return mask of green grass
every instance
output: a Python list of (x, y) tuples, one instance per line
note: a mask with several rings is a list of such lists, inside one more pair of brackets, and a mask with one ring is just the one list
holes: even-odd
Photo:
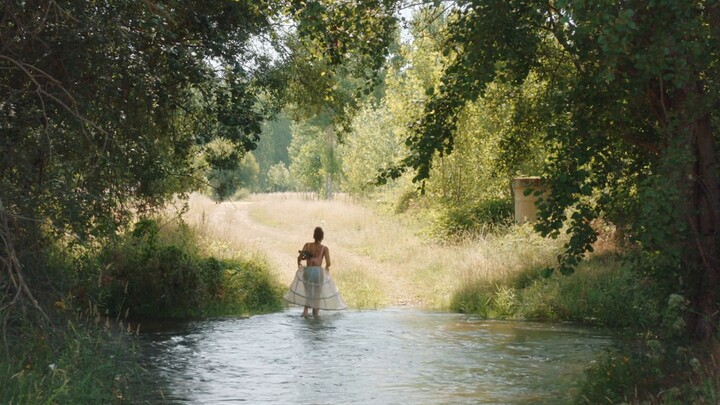
[(357, 309), (375, 309), (383, 307), (387, 304), (387, 297), (385, 294), (380, 281), (367, 269), (362, 267), (355, 267), (341, 270), (333, 273), (334, 279), (339, 286), (342, 286), (341, 295), (349, 307)]
[(160, 318), (178, 318), (225, 315), (241, 315), (282, 309), (282, 288), (270, 272), (266, 261), (237, 254), (232, 258), (217, 258), (206, 253), (197, 232), (182, 222), (168, 222), (162, 225), (159, 220), (145, 220), (138, 223), (132, 233), (106, 249), (100, 260), (102, 266), (109, 269), (106, 283), (98, 292), (100, 300), (111, 314), (122, 314), (128, 312), (133, 317)]
[(657, 321), (656, 306), (649, 294), (645, 292), (635, 274), (618, 260), (603, 258), (596, 258), (583, 263), (573, 275), (565, 276), (555, 273), (549, 276), (543, 268), (529, 267), (500, 282), (493, 282), (479, 278), (468, 280), (453, 295), (451, 308), (455, 311), (496, 318), (562, 321), (569, 321), (620, 328), (641, 328)]
[[(7, 341), (7, 350), (0, 344), (0, 404), (93, 404), (138, 403), (145, 394), (137, 389), (155, 389), (140, 365), (140, 355), (134, 345), (137, 318), (181, 318), (201, 316), (244, 315), (282, 310), (284, 286), (279, 284), (265, 256), (247, 254), (221, 244), (210, 244), (201, 232), (181, 222), (157, 219), (139, 221), (125, 236), (104, 246), (60, 246), (49, 249), (44, 260), (44, 279), (53, 280), (54, 285), (43, 285), (40, 304), (50, 316), (49, 324), (14, 308), (13, 312), (0, 313), (0, 319), (9, 319), (2, 331)], [(223, 250), (222, 258), (214, 255)]]
[(57, 324), (51, 329), (40, 330), (36, 325), (15, 326), (10, 333), (12, 351), (0, 354), (0, 404), (94, 404), (131, 403), (142, 397), (142, 392), (127, 390), (130, 381), (141, 381), (144, 377), (144, 372), (138, 364), (139, 356), (133, 343), (132, 332), (127, 332), (128, 325), (95, 315), (96, 321), (78, 319), (74, 315), (64, 316), (55, 314)]

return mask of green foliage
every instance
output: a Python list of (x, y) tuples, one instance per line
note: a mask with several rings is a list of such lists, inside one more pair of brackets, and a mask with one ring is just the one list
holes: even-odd
[(401, 214), (407, 212), (413, 204), (413, 202), (417, 200), (419, 196), (417, 190), (411, 189), (412, 190), (407, 190), (400, 195), (396, 202), (394, 207), (393, 212), (397, 214)]
[(637, 388), (636, 384), (646, 376), (656, 374), (656, 365), (644, 356), (636, 354), (625, 355), (621, 353), (609, 352), (597, 359), (597, 364), (588, 370), (580, 386), (580, 398), (576, 399), (578, 403), (626, 403), (632, 399)]
[(531, 296), (533, 288), (545, 289), (547, 304), (551, 306), (555, 317), (560, 319), (599, 324), (617, 328), (650, 328), (657, 323), (657, 303), (653, 301), (654, 297), (645, 290), (635, 274), (628, 268), (601, 270), (602, 262), (600, 264), (592, 263), (588, 264), (593, 267), (569, 278), (556, 278), (547, 280), (550, 286), (551, 290), (537, 282), (530, 289)]
[(294, 135), (290, 148), (291, 163), (289, 169), (291, 176), (303, 190), (311, 191), (320, 194), (323, 189), (324, 181), (322, 159), (320, 153), (324, 148), (324, 143), (318, 130), (314, 130), (311, 135), (305, 132), (294, 131)]
[(285, 114), (281, 113), (272, 121), (263, 123), (261, 137), (258, 143), (258, 147), (253, 153), (257, 161), (259, 168), (259, 176), (258, 181), (260, 190), (267, 191), (275, 191), (288, 190), (289, 188), (283, 188), (279, 184), (289, 185), (288, 182), (277, 182), (277, 177), (271, 180), (271, 171), (280, 164), (286, 167), (290, 162), (288, 150), (292, 137), (290, 125), (290, 121)]
[[(509, 199), (509, 174), (497, 163), (497, 149), (502, 133), (499, 129), (510, 117), (511, 88), (498, 84), (487, 98), (471, 104), (461, 111), (455, 140), (457, 147), (452, 155), (442, 155), (432, 174), (423, 184), (423, 196), (419, 197), (407, 192), (403, 195), (414, 200), (430, 223), (429, 233), (437, 237), (462, 237), (473, 233), (492, 232), (506, 222), (507, 203), (499, 201)], [(422, 94), (433, 94), (438, 86), (442, 67), (449, 59), (442, 51), (442, 29), (447, 25), (443, 14), (430, 8), (421, 8), (416, 15), (410, 30), (414, 38), (412, 43), (401, 46), (399, 55), (388, 68), (382, 101), (369, 101), (356, 117), (353, 128), (353, 136), (344, 142), (343, 169), (346, 177), (345, 190), (357, 196), (367, 196), (371, 193), (370, 184), (379, 171), (392, 167), (408, 152), (404, 140), (413, 134), (408, 125), (422, 118)], [(408, 190), (404, 178), (392, 183), (384, 183), (383, 190)], [(537, 143), (530, 142), (526, 149), (534, 149), (533, 159), (543, 158)], [(409, 206), (399, 201), (400, 208), (405, 211)], [(519, 100), (527, 95), (518, 95)]]
[(220, 201), (227, 200), (242, 194), (242, 190), (253, 191), (257, 189), (259, 167), (252, 154), (248, 152), (240, 161), (238, 167), (233, 170), (225, 170), (219, 169), (211, 170), (207, 176), (209, 186), (212, 198), (216, 201)]
[(291, 162), (289, 169), (292, 181), (296, 183), (301, 190), (314, 192), (326, 198), (332, 197), (333, 185), (337, 185), (341, 179), (341, 153), (336, 150), (341, 147), (335, 145), (334, 134), (332, 130), (332, 126), (328, 127), (327, 120), (322, 117), (315, 120), (293, 125), (293, 139), (289, 148)]
[(404, 151), (401, 138), (396, 133), (401, 131), (393, 121), (395, 117), (390, 114), (386, 105), (367, 104), (358, 114), (353, 123), (352, 136), (344, 141), (342, 152), (342, 169), (345, 179), (344, 190), (356, 196), (363, 196), (369, 194), (373, 189), (373, 181), (379, 168), (389, 165)]
[(653, 268), (650, 278), (687, 297), (695, 314), (686, 331), (702, 339), (715, 335), (717, 331), (720, 249), (716, 235), (720, 226), (720, 190), (716, 145), (718, 129), (717, 106), (720, 95), (718, 63), (720, 22), (714, 2), (563, 2), (482, 0), (459, 2), (448, 19), (443, 53), (447, 61), (438, 84), (428, 90), (423, 115), (406, 141), (409, 151), (399, 164), (384, 169), (384, 178), (397, 178), (410, 168), (416, 182), (443, 176), (433, 191), (447, 197), (458, 167), (442, 168), (449, 156), (463, 152), (463, 112), (500, 86), (514, 103), (503, 111), (509, 119), (494, 128), (503, 132), (498, 145), (503, 146), (501, 169), (511, 173), (526, 163), (534, 144), (544, 146), (546, 159), (533, 161), (542, 164), (542, 177), (548, 181), (553, 192), (540, 206), (538, 229), (543, 235), (557, 237), (564, 231), (570, 235), (558, 267), (563, 274), (572, 273), (598, 238), (592, 222), (601, 217), (615, 221), (651, 260), (640, 268)]
[(258, 186), (259, 166), (252, 152), (243, 153), (230, 141), (223, 138), (214, 140), (205, 146), (203, 156), (208, 166), (206, 177), (212, 198), (216, 201), (226, 200), (236, 194), (241, 187), (250, 190), (256, 190)]
[(599, 403), (627, 403), (694, 404), (713, 403), (717, 402), (720, 383), (715, 357), (718, 350), (706, 347), (687, 348), (682, 346), (674, 348), (664, 345), (659, 341), (651, 337), (639, 343), (627, 343), (614, 350), (601, 355), (580, 381), (576, 402), (592, 404)]
[(444, 209), (438, 217), (434, 218), (434, 222), (430, 227), (430, 234), (438, 238), (464, 238), (471, 235), (494, 233), (513, 224), (513, 207), (511, 202), (505, 198), (501, 200), (490, 200), (475, 202), (471, 202), (455, 207), (451, 206)]
[(451, 299), (450, 308), (452, 311), (469, 314), (477, 315), (484, 318), (489, 317), (491, 310), (490, 305), (492, 298), (492, 292), (491, 287), (488, 283), (478, 281), (464, 285), (463, 287), (455, 291)]
[(283, 191), (290, 191), (295, 189), (295, 186), (289, 170), (283, 162), (280, 162), (271, 166), (268, 171), (266, 177), (266, 191), (274, 192)]
[[(503, 283), (492, 284), (479, 280), (468, 283), (455, 293), (452, 299), (451, 308), (460, 312), (476, 314), (485, 317), (563, 321), (569, 321), (636, 330), (647, 330), (660, 323), (660, 316), (657, 311), (658, 305), (634, 273), (628, 268), (619, 266), (618, 262), (596, 259), (591, 262), (583, 265), (582, 271), (568, 277), (553, 275), (543, 269), (529, 268)], [(674, 317), (672, 322), (677, 322), (678, 317)]]
[(350, 3), (321, 0), (304, 2), (290, 2), (288, 10), (299, 22), (296, 33), (286, 39), (286, 46), (292, 50), (293, 58), (288, 58), (286, 74), (289, 101), (296, 115), (302, 119), (328, 114), (331, 123), (338, 131), (343, 132), (348, 127), (359, 100), (371, 93), (389, 53), (397, 22), (394, 16), (396, 2), (392, 0), (374, 0)]
[[(269, 274), (266, 267), (251, 260), (235, 259), (222, 260), (205, 256), (198, 250), (197, 239), (192, 230), (182, 223), (171, 229), (169, 224), (163, 228), (163, 235), (158, 234), (157, 221), (145, 220), (136, 224), (132, 234), (105, 250), (105, 260), (112, 264), (109, 275), (110, 281), (100, 292), (104, 296), (103, 304), (113, 314), (129, 313), (132, 317), (177, 318), (226, 314), (240, 314), (248, 312), (264, 312), (281, 308), (281, 290)], [(168, 232), (172, 234), (172, 240), (163, 240)]]
[[(124, 331), (125, 323), (106, 319), (91, 311), (78, 316), (71, 304), (61, 299), (55, 306), (56, 313), (51, 314), (55, 322), (52, 334), (46, 334), (29, 324), (16, 325), (12, 333), (6, 336), (13, 349), (9, 352), (0, 350), (0, 402), (8, 404), (73, 403), (103, 403), (132, 402), (142, 398), (142, 392), (131, 391), (128, 387), (131, 382), (140, 382), (145, 376), (139, 364), (139, 356), (133, 343), (134, 335)], [(120, 333), (111, 330), (111, 324), (120, 328)]]
[[(69, 231), (83, 237), (110, 234), (130, 218), (133, 211), (157, 207), (177, 193), (198, 187), (193, 164), (194, 148), (221, 136), (231, 141), (240, 151), (253, 148), (263, 115), (256, 105), (256, 90), (270, 87), (266, 67), (247, 46), (250, 38), (269, 28), (263, 3), (187, 1), (169, 8), (157, 2), (119, 1), (89, 4), (83, 0), (60, 3), (52, 2), (42, 5), (36, 2), (4, 3), (4, 15), (13, 16), (2, 23), (1, 43), (9, 45), (0, 52), (0, 86), (7, 95), (0, 110), (0, 126), (6, 129), (2, 145), (0, 186), (5, 207), (13, 213), (33, 220), (20, 225), (27, 227), (48, 223), (52, 232), (62, 235)], [(249, 60), (258, 60), (254, 71), (248, 71)], [(209, 60), (222, 67), (222, 73), (215, 70)]]
[(204, 159), (211, 168), (215, 170), (233, 170), (237, 168), (243, 154), (236, 146), (233, 142), (224, 138), (217, 138), (205, 145), (204, 150)]

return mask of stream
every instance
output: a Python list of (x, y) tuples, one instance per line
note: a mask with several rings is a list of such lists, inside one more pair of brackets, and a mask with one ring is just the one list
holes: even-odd
[(358, 311), (322, 312), (317, 319), (299, 317), (300, 309), (292, 308), (283, 312), (242, 318), (225, 318), (145, 325), (140, 340), (147, 368), (153, 376), (155, 397), (147, 400), (152, 403), (210, 404), (499, 404), (557, 404), (570, 402), (574, 382), (593, 362), (597, 354), (611, 347), (615, 340), (603, 330), (569, 324), (483, 320), (465, 315), (400, 308)]

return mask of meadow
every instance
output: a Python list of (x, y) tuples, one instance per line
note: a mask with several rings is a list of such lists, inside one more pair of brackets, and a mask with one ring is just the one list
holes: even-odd
[(216, 204), (207, 198), (194, 194), (189, 201), (189, 210), (185, 216), (189, 224), (195, 224), (209, 239), (211, 245), (216, 245), (216, 254), (230, 254), (237, 250), (244, 250), (256, 255), (267, 255), (275, 273), (282, 282), (289, 284), (296, 269), (297, 250), (306, 242), (312, 241), (312, 232), (315, 226), (321, 226), (325, 231), (325, 243), (331, 250), (332, 272), (348, 304), (354, 308), (375, 308), (387, 306), (412, 305), (432, 309), (448, 309), (453, 293), (464, 284), (478, 278), (499, 283), (527, 266), (535, 267), (549, 264), (556, 254), (554, 245), (545, 243), (528, 229), (499, 237), (489, 236), (459, 245), (428, 240), (421, 236), (422, 226), (411, 218), (399, 217), (355, 202), (341, 195), (332, 200), (317, 200), (308, 195), (292, 193), (256, 194), (243, 201)]

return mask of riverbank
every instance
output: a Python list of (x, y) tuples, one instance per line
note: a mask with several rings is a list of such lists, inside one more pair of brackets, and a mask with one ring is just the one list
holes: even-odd
[(356, 309), (409, 306), (475, 314), (487, 318), (568, 321), (620, 328), (627, 328), (656, 321), (651, 299), (644, 294), (633, 274), (616, 259), (610, 241), (601, 241), (595, 254), (582, 263), (573, 277), (549, 273), (562, 247), (563, 239), (541, 238), (529, 225), (513, 226), (504, 231), (451, 242), (424, 237), (423, 223), (416, 218), (386, 213), (369, 206), (356, 203), (341, 194), (331, 201), (314, 199), (306, 195), (291, 193), (253, 195), (242, 201), (215, 203), (205, 196), (192, 194), (184, 219), (204, 236), (214, 255), (223, 257), (244, 249), (247, 254), (266, 256), (272, 271), (284, 286), (290, 283), (296, 271), (296, 251), (306, 242), (310, 241), (315, 226), (323, 226), (326, 235), (324, 243), (331, 248), (332, 273), (348, 305)]

